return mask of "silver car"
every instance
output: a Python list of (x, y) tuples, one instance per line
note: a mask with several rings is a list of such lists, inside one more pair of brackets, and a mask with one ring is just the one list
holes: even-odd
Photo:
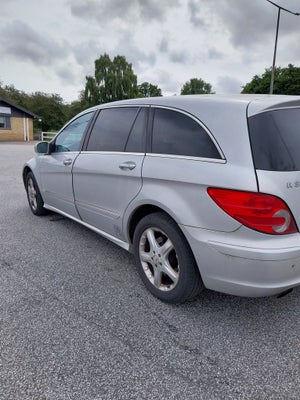
[(142, 280), (151, 293), (163, 301), (174, 303), (186, 301), (196, 296), (205, 288), (236, 295), (249, 296), (261, 296), (281, 294), (300, 284), (300, 127), (300, 96), (241, 95), (233, 96), (202, 95), (163, 97), (127, 100), (101, 105), (84, 111), (70, 121), (50, 143), (42, 142), (36, 145), (36, 157), (27, 162), (22, 172), (30, 208), (35, 215), (41, 215), (50, 210), (72, 219), (93, 230), (133, 253)]

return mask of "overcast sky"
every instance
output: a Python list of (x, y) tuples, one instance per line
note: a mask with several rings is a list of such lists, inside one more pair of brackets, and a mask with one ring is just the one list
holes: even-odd
[[(217, 93), (239, 93), (244, 85), (256, 74), (262, 74), (272, 63), (278, 9), (265, 0), (25, 0), (0, 0), (1, 7), (0, 20), (0, 81), (4, 84), (12, 84), (18, 89), (29, 93), (37, 91), (59, 94), (67, 102), (77, 99), (85, 84), (85, 75), (94, 75), (94, 61), (102, 54), (107, 53), (113, 58), (116, 54), (124, 55), (138, 77), (138, 84), (147, 81), (160, 87), (164, 95), (179, 94), (184, 83), (194, 77), (201, 78), (211, 84)], [(281, 12), (277, 58), (277, 65), (284, 67), (291, 63), (300, 67), (300, 17)], [(272, 0), (276, 3), (295, 12), (300, 12), (300, 0)]]

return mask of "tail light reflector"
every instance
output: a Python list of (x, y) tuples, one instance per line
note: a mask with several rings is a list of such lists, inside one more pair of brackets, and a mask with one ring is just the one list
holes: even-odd
[(265, 233), (278, 235), (283, 234), (290, 234), (298, 232), (293, 216), (285, 202), (276, 196), (261, 193), (231, 190), (230, 189), (208, 188), (207, 191), (209, 195), (219, 207), (233, 218), (249, 228)]

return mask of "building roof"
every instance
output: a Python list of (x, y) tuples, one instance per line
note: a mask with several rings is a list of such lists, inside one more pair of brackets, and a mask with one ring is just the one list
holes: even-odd
[(15, 103), (12, 102), (1, 97), (0, 98), (0, 102), (6, 103), (8, 105), (26, 114), (34, 119), (39, 119), (41, 118), (37, 115), (26, 109), (25, 108), (15, 104)]

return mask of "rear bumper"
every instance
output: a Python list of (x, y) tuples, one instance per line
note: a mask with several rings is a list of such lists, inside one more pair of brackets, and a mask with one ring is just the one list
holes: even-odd
[(300, 235), (273, 236), (263, 234), (241, 227), (238, 231), (229, 233), (209, 231), (198, 228), (182, 226), (184, 232), (195, 256), (204, 285), (209, 289), (234, 295), (254, 297), (266, 296), (279, 294), (300, 284)]

